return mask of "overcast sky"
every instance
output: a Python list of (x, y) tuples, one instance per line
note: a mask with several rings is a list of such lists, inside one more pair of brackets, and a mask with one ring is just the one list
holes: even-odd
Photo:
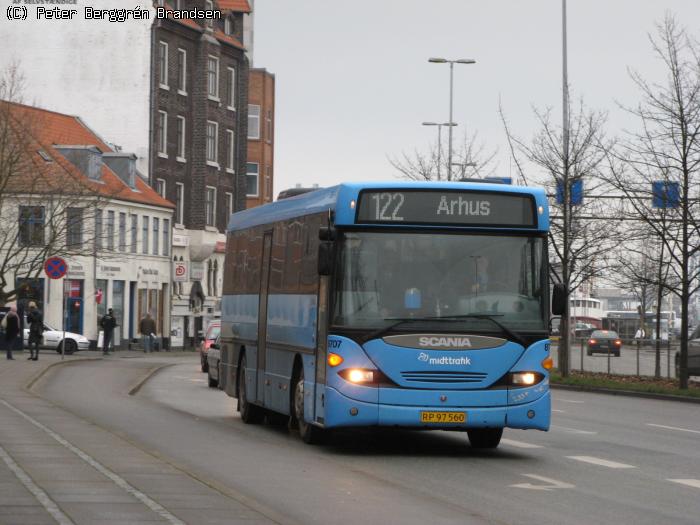
[[(530, 137), (535, 129), (532, 106), (554, 108), (557, 123), (561, 118), (562, 39), (561, 0), (352, 0), (307, 0), (289, 1), (257, 0), (255, 4), (255, 65), (275, 73), (277, 93), (275, 171), (275, 192), (298, 183), (328, 185), (345, 180), (372, 180), (394, 178), (397, 174), (386, 157), (426, 149), (437, 140), (437, 129), (420, 126), (422, 121), (448, 121), (449, 65), (427, 63), (429, 56), (476, 59), (475, 65), (456, 65), (454, 75), (454, 121), (458, 123), (455, 143), (466, 129), (477, 130), (486, 146), (499, 149), (499, 174), (511, 175), (505, 135), (498, 114), (499, 96), (514, 131), (521, 137)], [(609, 111), (609, 134), (615, 134), (634, 123), (616, 107), (616, 102), (635, 102), (639, 96), (626, 71), (630, 66), (652, 79), (661, 80), (663, 71), (651, 51), (647, 35), (669, 10), (694, 34), (700, 37), (700, 2), (696, 0), (568, 0), (569, 81), (574, 98), (582, 97), (591, 108)]]

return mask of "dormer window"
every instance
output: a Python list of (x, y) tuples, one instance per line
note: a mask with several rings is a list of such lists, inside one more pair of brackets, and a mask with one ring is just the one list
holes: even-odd
[(234, 30), (234, 26), (232, 17), (228, 15), (225, 19), (225, 25), (224, 23), (225, 33), (227, 35), (233, 35)]

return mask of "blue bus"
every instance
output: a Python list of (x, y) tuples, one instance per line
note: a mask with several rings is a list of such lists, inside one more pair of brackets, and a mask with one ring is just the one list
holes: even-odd
[[(237, 398), (241, 419), (250, 424), (267, 418), (288, 421), (308, 443), (320, 440), (331, 428), (376, 426), (466, 431), (473, 448), (497, 448), (504, 428), (548, 430), (550, 423), (549, 369), (552, 365), (548, 335), (549, 301), (547, 242), (549, 219), (545, 192), (540, 189), (484, 183), (385, 182), (346, 183), (233, 214), (228, 227), (222, 310), (220, 383), (228, 395)], [(552, 310), (562, 309), (565, 302), (555, 291)]]

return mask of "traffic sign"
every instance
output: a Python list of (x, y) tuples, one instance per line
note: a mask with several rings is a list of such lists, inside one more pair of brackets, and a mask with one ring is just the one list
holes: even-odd
[(50, 279), (59, 279), (65, 276), (67, 272), (68, 266), (65, 260), (59, 257), (51, 257), (45, 261), (44, 268), (45, 272)]

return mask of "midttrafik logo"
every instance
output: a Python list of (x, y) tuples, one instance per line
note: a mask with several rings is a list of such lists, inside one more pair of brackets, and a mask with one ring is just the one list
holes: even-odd
[(471, 365), (471, 361), (469, 357), (458, 357), (444, 356), (436, 358), (431, 358), (427, 353), (421, 352), (418, 356), (418, 360), (433, 365)]

